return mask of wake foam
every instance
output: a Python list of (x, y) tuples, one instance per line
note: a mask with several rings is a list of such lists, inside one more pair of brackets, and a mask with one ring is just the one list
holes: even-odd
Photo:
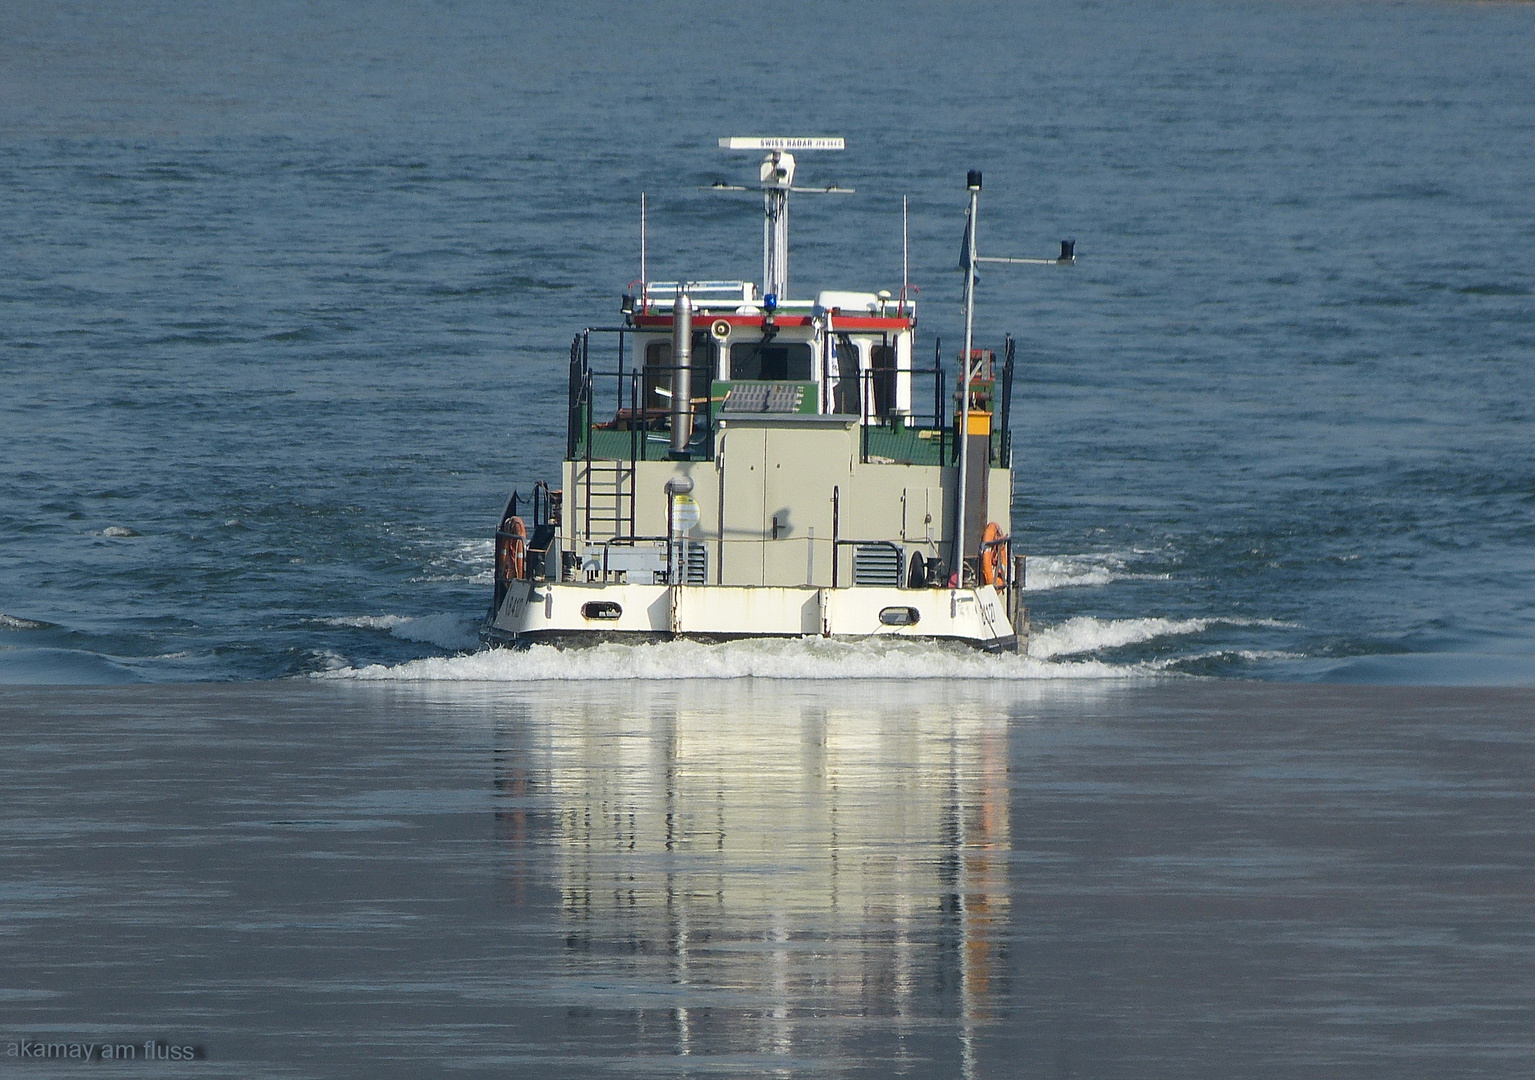
[(1033, 630), (1027, 655), (985, 654), (962, 644), (892, 638), (852, 641), (817, 638), (765, 639), (709, 644), (687, 641), (651, 643), (609, 643), (572, 649), (539, 644), (525, 650), (495, 649), (467, 652), (476, 646), (477, 622), (455, 614), (416, 617), (389, 615), (323, 619), (324, 624), (384, 631), (396, 637), (461, 652), (458, 656), (421, 658), (396, 665), (347, 665), (331, 652), (314, 677), (378, 681), (482, 681), (493, 682), (724, 679), (840, 680), (845, 679), (906, 680), (977, 679), (985, 680), (1120, 679), (1176, 674), (1182, 664), (1225, 657), (1251, 661), (1291, 657), (1289, 653), (1226, 649), (1112, 662), (1090, 655), (1166, 639), (1197, 635), (1217, 626), (1289, 627), (1293, 625), (1266, 619), (1222, 618), (1157, 618), (1101, 619), (1083, 616)]
[(376, 665), (317, 673), (316, 677), (401, 681), (493, 681), (497, 682), (722, 679), (838, 680), (861, 679), (893, 680), (960, 679), (1007, 680), (1065, 678), (1131, 678), (1154, 673), (1134, 665), (1114, 665), (1092, 660), (1057, 664), (1030, 656), (988, 655), (966, 647), (907, 641), (841, 642), (816, 638), (743, 641), (709, 645), (686, 641), (639, 644), (608, 644), (565, 650), (538, 644), (524, 651), (497, 649), (456, 657), (419, 659), (394, 666)]
[(320, 619), (322, 625), (383, 631), (399, 639), (428, 644), (450, 651), (472, 650), (478, 646), (478, 620), (454, 612), (414, 617), (396, 615), (362, 616)]
[(1132, 572), (1129, 568), (1131, 559), (1143, 553), (1139, 552), (1048, 555), (1030, 555), (1026, 563), (1024, 591), (1040, 591), (1073, 587), (1101, 587), (1117, 581), (1132, 580), (1169, 580), (1170, 574), (1149, 574)]
[(494, 546), (492, 539), (470, 539), (448, 542), (430, 559), (424, 573), (410, 580), (417, 582), (468, 582), (489, 586), (493, 581)]
[(1083, 654), (1144, 643), (1161, 637), (1202, 633), (1211, 626), (1224, 620), (1147, 618), (1104, 620), (1084, 616), (1071, 618), (1059, 624), (1042, 628), (1032, 634), (1029, 646), (1029, 656), (1041, 659)]
[[(792, 680), (876, 679), (881, 680), (940, 679), (1020, 680), (1037, 679), (1112, 679), (1146, 677), (1166, 673), (1170, 659), (1115, 664), (1097, 659), (1059, 659), (1151, 641), (1156, 638), (1199, 633), (1220, 620), (1127, 619), (1106, 621), (1082, 616), (1035, 633), (1027, 655), (989, 655), (962, 645), (888, 638), (851, 642), (817, 638), (752, 640), (709, 645), (686, 641), (638, 644), (606, 644), (571, 650), (538, 644), (524, 651), (490, 650), (455, 657), (418, 659), (394, 666), (368, 665), (318, 673), (317, 677), (404, 681), (586, 681), (762, 678)], [(384, 616), (369, 621), (379, 624), (394, 617)]]
[(0, 612), (0, 630), (41, 630), (53, 628), (54, 624), (35, 620), (11, 616)]
[[(1106, 620), (1082, 616), (1069, 619), (1062, 623), (1037, 629), (1031, 636), (1029, 652), (1032, 657), (1043, 659), (1097, 652), (1140, 644), (1164, 637), (1199, 634), (1216, 626), (1283, 628), (1293, 628), (1294, 624), (1268, 619), (1236, 618), (1196, 618), (1184, 619), (1146, 618)], [(1156, 662), (1163, 665), (1189, 661), (1190, 656)], [(1229, 649), (1221, 652), (1201, 655), (1241, 655)]]

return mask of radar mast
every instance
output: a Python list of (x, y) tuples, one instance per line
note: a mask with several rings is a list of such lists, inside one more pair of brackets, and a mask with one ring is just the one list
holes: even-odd
[[(764, 235), (763, 296), (777, 299), (786, 297), (788, 284), (788, 196), (790, 192), (851, 194), (854, 189), (832, 186), (825, 188), (803, 188), (793, 186), (796, 164), (793, 151), (846, 149), (842, 137), (754, 137), (719, 138), (720, 149), (762, 151), (766, 153), (760, 166), (759, 181), (764, 194)], [(748, 190), (742, 187), (720, 183), (713, 186), (719, 190)]]

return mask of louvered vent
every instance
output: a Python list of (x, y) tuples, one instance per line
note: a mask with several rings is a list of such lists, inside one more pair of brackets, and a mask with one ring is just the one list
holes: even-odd
[(878, 586), (899, 587), (902, 567), (902, 552), (894, 544), (857, 544), (854, 549), (853, 570), (853, 584), (860, 586)]
[(686, 545), (686, 566), (685, 571), (686, 585), (703, 585), (707, 583), (707, 571), (708, 567), (707, 548), (704, 542), (696, 541), (689, 541)]

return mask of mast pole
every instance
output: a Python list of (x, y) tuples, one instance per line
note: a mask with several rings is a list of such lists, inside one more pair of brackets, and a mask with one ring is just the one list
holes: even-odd
[(765, 206), (764, 263), (764, 295), (773, 294), (781, 298), (787, 295), (788, 257), (788, 190), (770, 187), (764, 193)]
[(762, 276), (762, 291), (764, 296), (772, 292), (773, 240), (772, 230), (773, 226), (773, 210), (770, 193), (764, 190), (764, 227), (763, 244), (764, 256)]
[(961, 401), (959, 427), (959, 478), (957, 500), (958, 521), (953, 545), (956, 579), (959, 586), (964, 587), (964, 560), (966, 553), (966, 538), (970, 394), (972, 367), (974, 296), (977, 232), (978, 199), (983, 177), (979, 170), (970, 170), (967, 175), (967, 186), (969, 193), (969, 210), (966, 236), (964, 305), (965, 323), (963, 351), (961, 357)]
[(908, 196), (903, 195), (903, 275), (902, 279), (903, 285), (901, 295), (901, 305), (904, 310), (907, 299), (909, 287), (909, 253)]
[(788, 240), (789, 194), (793, 184), (795, 161), (792, 154), (774, 149), (764, 158), (760, 170), (760, 179), (764, 192), (764, 294), (784, 298), (787, 294), (789, 244)]
[(641, 310), (648, 312), (647, 254), (647, 210), (646, 193), (642, 191), (641, 202), (641, 234), (640, 238), (641, 246), (641, 294)]

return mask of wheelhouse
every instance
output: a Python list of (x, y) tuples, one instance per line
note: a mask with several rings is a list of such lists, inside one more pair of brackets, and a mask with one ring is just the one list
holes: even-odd
[[(637, 297), (625, 297), (623, 327), (590, 328), (572, 343), (567, 459), (648, 460), (710, 460), (718, 419), (733, 413), (858, 417), (864, 461), (925, 465), (950, 465), (957, 450), (957, 402), (947, 402), (940, 341), (928, 365), (915, 362), (916, 304), (887, 292), (822, 291), (814, 300), (782, 300), (762, 296), (751, 281), (685, 282), (691, 306), (690, 359), (685, 369), (677, 363), (674, 306), (680, 282), (649, 282)], [(1012, 372), (1011, 340), (999, 371), (991, 353), (976, 352), (971, 406), (998, 414), (991, 463), (1005, 466), (1010, 455), (1007, 436)], [(680, 447), (671, 437), (679, 416), (675, 385), (686, 379), (688, 437)]]

